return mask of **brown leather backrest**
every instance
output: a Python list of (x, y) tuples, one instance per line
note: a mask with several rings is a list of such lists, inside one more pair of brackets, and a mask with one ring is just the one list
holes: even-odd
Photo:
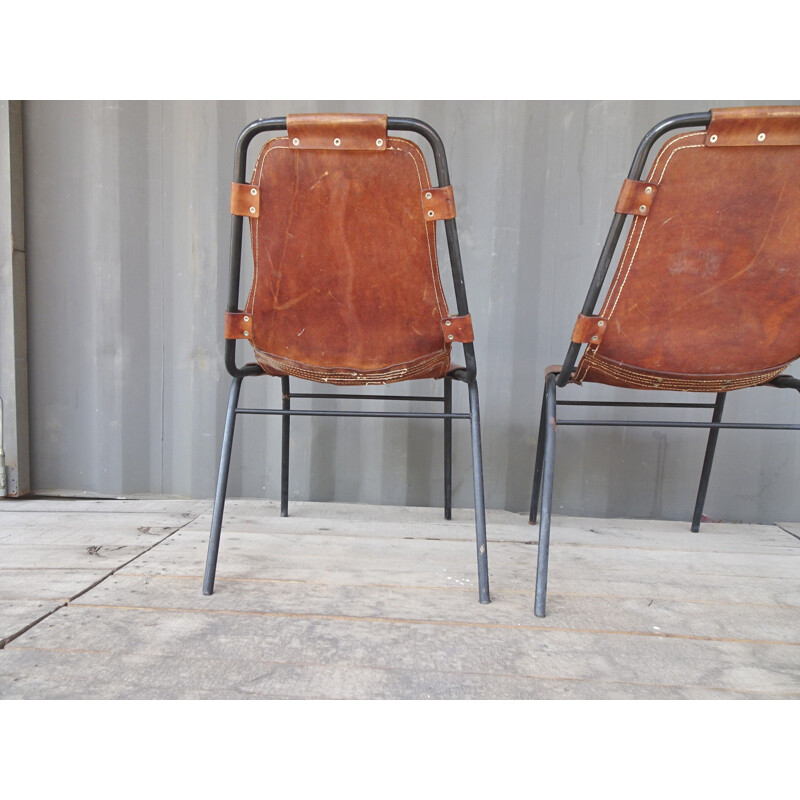
[(635, 215), (606, 299), (597, 317), (579, 319), (578, 337), (585, 329), (588, 346), (573, 379), (652, 389), (723, 391), (768, 382), (800, 354), (800, 109), (789, 107), (714, 110), (708, 131), (683, 133), (670, 139), (655, 159), (646, 182), (625, 182), (617, 210)]
[(453, 327), (440, 281), (436, 245), (435, 221), (447, 212), (433, 213), (428, 209), (439, 193), (431, 184), (425, 160), (417, 145), (405, 139), (387, 136), (385, 116), (305, 115), (287, 117), (288, 137), (270, 140), (259, 153), (251, 184), (258, 192), (259, 205), (250, 219), (254, 261), (254, 277), (245, 312), (252, 320), (249, 336), (258, 361), (267, 372), (292, 374), (313, 380), (345, 384), (384, 383), (418, 377), (443, 377), (450, 367), (450, 342), (460, 340), (446, 331)]

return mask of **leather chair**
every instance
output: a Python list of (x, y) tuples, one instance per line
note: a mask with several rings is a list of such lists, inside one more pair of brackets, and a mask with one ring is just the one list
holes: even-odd
[[(535, 607), (536, 616), (545, 616), (556, 428), (570, 425), (693, 427), (710, 429), (691, 529), (698, 532), (719, 430), (723, 428), (798, 429), (800, 425), (721, 422), (727, 393), (754, 386), (800, 389), (800, 380), (781, 374), (800, 352), (800, 107), (773, 107), (718, 109), (707, 113), (679, 115), (657, 124), (642, 140), (619, 196), (613, 221), (563, 363), (546, 370), (530, 512), (531, 525), (536, 521), (540, 496), (541, 508)], [(624, 389), (716, 393), (715, 403), (557, 401), (557, 390), (571, 384), (601, 383)], [(581, 420), (560, 418), (558, 405), (633, 406), (713, 409), (711, 421)], [(595, 313), (596, 304), (628, 216), (632, 221), (602, 307)], [(652, 146), (662, 135), (679, 128), (695, 128), (668, 139), (656, 156), (644, 181), (641, 177)]]
[[(471, 426), (479, 592), (479, 602), (489, 603), (489, 594), (478, 392), (472, 328), (464, 284), (455, 218), (455, 207), (443, 143), (432, 127), (418, 120), (372, 115), (328, 115), (320, 114), (258, 120), (245, 127), (237, 141), (231, 198), (232, 228), (228, 303), (225, 319), (225, 364), (232, 377), (203, 589), (205, 595), (213, 592), (235, 421), (238, 414), (272, 414), (282, 416), (281, 516), (288, 516), (289, 436), (292, 415), (432, 418), (444, 420), (445, 518), (451, 517), (451, 431), (453, 419), (468, 419)], [(436, 379), (444, 383), (443, 394), (436, 397), (374, 394), (292, 393), (289, 378), (346, 386), (379, 385), (411, 380)], [(291, 400), (308, 397), (394, 399), (443, 403), (442, 411), (351, 411), (296, 409)], [(242, 380), (258, 376), (280, 377), (283, 397), (281, 409), (247, 409), (237, 406)], [(436, 242), (437, 223), (445, 228), (458, 314), (450, 313), (440, 280)], [(242, 310), (239, 295), (243, 221), (249, 218), (253, 257), (253, 282)], [(269, 139), (260, 150), (250, 182), (245, 181), (247, 150), (255, 135), (284, 130), (287, 135)], [(437, 183), (430, 180), (426, 160), (418, 144), (388, 131), (411, 131), (426, 139), (434, 155)], [(464, 382), (468, 389), (470, 413), (452, 412), (452, 381)], [(236, 363), (236, 339), (248, 340), (256, 362), (241, 366)], [(463, 344), (465, 367), (450, 362), (453, 343)]]

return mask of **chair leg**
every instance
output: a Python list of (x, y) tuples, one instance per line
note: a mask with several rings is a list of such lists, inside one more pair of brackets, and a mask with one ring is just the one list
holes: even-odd
[[(444, 419), (444, 515), (445, 519), (450, 520), (452, 515), (452, 419)], [(447, 376), (444, 380), (444, 413), (452, 413), (452, 379)]]
[[(719, 432), (719, 428), (710, 428), (702, 471), (691, 527), (691, 532), (698, 532), (701, 520), (704, 505)], [(722, 392), (717, 395), (711, 422), (717, 423), (721, 422), (726, 393)]]
[(556, 374), (546, 376), (544, 398), (545, 421), (542, 486), (541, 512), (539, 533), (538, 556), (534, 611), (537, 617), (545, 617), (551, 514), (555, 456)]
[(536, 457), (530, 507), (529, 524), (536, 524), (539, 500), (541, 492), (541, 478), (544, 453), (545, 431), (546, 421), (545, 396), (543, 396), (540, 418), (540, 424), (538, 433)]
[(236, 413), (241, 385), (243, 378), (239, 377), (233, 379), (230, 392), (222, 446), (220, 462), (208, 549), (203, 588), (203, 595), (211, 595), (213, 591), (227, 486), (236, 417)]
[(480, 431), (480, 418), (478, 388), (475, 377), (468, 383), (469, 391), (471, 432), (473, 463), (473, 476), (475, 507), (476, 536), (478, 567), (479, 593), (479, 602), (485, 604), (490, 602), (487, 544), (486, 533), (485, 510), (481, 440)]
[[(290, 421), (291, 417), (285, 414), (282, 418), (282, 444), (281, 475), (281, 506), (280, 513), (281, 517), (288, 517), (289, 470)], [(290, 393), (289, 376), (281, 376), (282, 400), (282, 410), (289, 410), (291, 406), (290, 401)]]

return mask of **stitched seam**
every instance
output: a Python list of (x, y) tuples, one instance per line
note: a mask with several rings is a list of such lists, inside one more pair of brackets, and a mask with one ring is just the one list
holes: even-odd
[[(424, 221), (427, 246), (428, 246), (430, 266), (435, 298), (440, 317), (449, 316), (449, 310), (446, 315), (442, 310), (442, 302), (445, 298), (440, 296), (441, 288), (439, 278), (439, 270), (435, 242), (435, 221), (431, 223)], [(391, 147), (387, 146), (387, 150), (395, 150), (411, 157), (417, 172), (421, 193), (425, 189), (417, 160), (418, 153), (416, 149), (408, 150), (398, 147)], [(406, 140), (395, 137), (389, 137), (389, 142), (396, 143), (411, 144)], [(434, 225), (433, 238), (433, 243), (431, 243), (431, 232), (428, 224)], [(430, 177), (427, 173), (427, 167), (425, 173), (426, 182), (430, 184)], [(447, 343), (443, 332), (443, 342)]]
[[(608, 308), (610, 304), (623, 270), (621, 268), (615, 277), (601, 312), (601, 316), (605, 316)], [(639, 221), (646, 222), (646, 218), (638, 217), (634, 220), (634, 225), (628, 237), (628, 240), (621, 260), (620, 265), (624, 264), (634, 236), (635, 226)], [(652, 167), (647, 181), (653, 183), (653, 177), (657, 168), (658, 164), (663, 156), (668, 152), (665, 147), (658, 155)], [(672, 145), (688, 137), (697, 135), (697, 132), (680, 136), (673, 140)], [(674, 147), (669, 157), (670, 159), (677, 151)], [(631, 264), (629, 264), (627, 272), (625, 274), (625, 279), (627, 279), (627, 273), (629, 272)], [(662, 173), (656, 184), (663, 178), (664, 170)], [(641, 240), (641, 230), (640, 232), (639, 241)], [(666, 170), (666, 163), (663, 169)], [(616, 300), (613, 305), (616, 306)], [(670, 162), (668, 158), (667, 164)], [(623, 286), (625, 281), (623, 279)], [(619, 292), (622, 287), (620, 286)]]
[(712, 377), (670, 378), (660, 378), (656, 375), (650, 377), (648, 373), (640, 372), (601, 360), (589, 359), (591, 368), (608, 375), (650, 389), (683, 389), (688, 386), (695, 387), (723, 387), (729, 389), (744, 388), (766, 382), (784, 371), (788, 364), (769, 370), (745, 377), (730, 379)]
[[(434, 290), (434, 294), (439, 315), (443, 318), (450, 317), (439, 278), (439, 270), (435, 242), (435, 226), (433, 230), (433, 244), (431, 240), (431, 232), (428, 226), (436, 224), (424, 221), (426, 240), (429, 256), (429, 263)], [(259, 159), (253, 171), (253, 178), (258, 173), (257, 185), (260, 186), (267, 155), (274, 150), (282, 149), (293, 150), (287, 145), (279, 145), (269, 146), (276, 141), (288, 141), (288, 137), (279, 137), (271, 140), (265, 144), (260, 154)], [(425, 187), (417, 159), (420, 154), (416, 149), (408, 150), (401, 147), (390, 147), (388, 142), (407, 144), (412, 144), (403, 138), (393, 137), (387, 137), (387, 150), (392, 150), (410, 156), (417, 172), (420, 193)], [(254, 276), (248, 299), (249, 304), (252, 297), (254, 303), (257, 287), (259, 274), (258, 265), (258, 230), (259, 218), (250, 219), (254, 224), (255, 232), (251, 226), (251, 231), (254, 260)], [(449, 345), (442, 331), (443, 345), (449, 352)], [(426, 181), (431, 184), (426, 165), (424, 168)], [(446, 313), (441, 309), (444, 304)]]
[[(642, 222), (635, 248), (622, 281), (618, 290), (611, 309), (608, 313), (608, 318), (610, 319), (615, 310), (631, 270), (641, 242), (647, 221), (647, 217), (641, 218)], [(695, 145), (683, 145), (679, 147), (673, 147), (666, 160), (656, 183), (660, 183), (673, 156), (682, 149), (689, 149), (706, 146), (703, 144), (697, 144)], [(658, 156), (651, 172), (651, 178), (656, 172), (658, 163), (666, 151), (664, 149)], [(679, 141), (692, 136), (698, 136), (697, 132), (679, 137), (673, 141), (673, 146)], [(633, 229), (623, 256), (623, 263), (633, 237)], [(609, 302), (614, 290), (613, 285), (609, 293)], [(601, 315), (605, 316), (605, 312)]]
[[(621, 259), (620, 264), (600, 313), (600, 316), (611, 319), (629, 275), (640, 245), (648, 217), (637, 217), (634, 221)], [(690, 137), (704, 136), (704, 132), (692, 132), (676, 137), (670, 144), (669, 150), (666, 146), (659, 152), (648, 176), (648, 182), (658, 184), (661, 180), (672, 157), (679, 150), (694, 147), (701, 147), (705, 144), (675, 146), (681, 141)], [(586, 347), (581, 365), (583, 369), (582, 375), (577, 376), (576, 380), (580, 382), (586, 378), (592, 360), (600, 345)], [(639, 233), (634, 251), (631, 256), (626, 269), (624, 265), (634, 239), (636, 225), (641, 222)], [(668, 152), (669, 154), (658, 179), (654, 182), (653, 178), (662, 159)]]
[[(668, 147), (666, 145), (659, 153), (651, 168), (648, 180), (652, 182), (652, 176), (654, 176), (660, 162), (662, 158), (670, 152), (670, 158), (672, 152), (675, 152), (675, 146), (679, 142), (687, 138), (698, 136), (705, 136), (705, 132), (699, 132), (695, 131), (681, 135), (676, 137), (668, 143)], [(671, 153), (668, 148), (671, 148)]]
[(411, 379), (422, 373), (430, 374), (435, 367), (440, 364), (445, 368), (444, 375), (449, 364), (449, 358), (446, 352), (438, 353), (410, 367), (384, 369), (373, 372), (360, 372), (356, 370), (317, 368), (306, 368), (270, 355), (254, 347), (255, 355), (258, 363), (301, 378), (318, 382), (355, 385), (366, 383), (385, 383)]

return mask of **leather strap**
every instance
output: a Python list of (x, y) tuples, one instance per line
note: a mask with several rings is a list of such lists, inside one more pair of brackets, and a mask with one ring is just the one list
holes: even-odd
[(442, 320), (442, 326), (445, 336), (446, 342), (458, 342), (465, 343), (474, 341), (474, 335), (471, 318), (471, 315), (459, 316), (449, 317)]
[(224, 339), (252, 339), (252, 315), (241, 312), (225, 312)]
[(705, 144), (710, 147), (733, 146), (779, 146), (800, 145), (800, 108), (785, 106), (766, 106), (768, 107), (712, 109), (712, 119), (706, 133)]
[(231, 196), (230, 200), (231, 214), (253, 218), (258, 218), (260, 207), (260, 192), (258, 187), (247, 184), (241, 184), (233, 182), (231, 186)]
[(580, 343), (599, 344), (602, 340), (608, 327), (607, 320), (599, 316), (585, 316), (580, 313), (575, 324), (571, 339), (572, 343)]
[(442, 220), (455, 218), (456, 212), (452, 185), (448, 186), (436, 188), (428, 188), (422, 191), (422, 202), (426, 220), (430, 221), (435, 220)]
[(385, 151), (387, 144), (387, 115), (307, 114), (305, 115), (287, 115), (288, 140), (292, 149)]
[(657, 191), (657, 185), (650, 183), (628, 179), (625, 178), (615, 208), (616, 213), (629, 214), (640, 216), (647, 216)]

